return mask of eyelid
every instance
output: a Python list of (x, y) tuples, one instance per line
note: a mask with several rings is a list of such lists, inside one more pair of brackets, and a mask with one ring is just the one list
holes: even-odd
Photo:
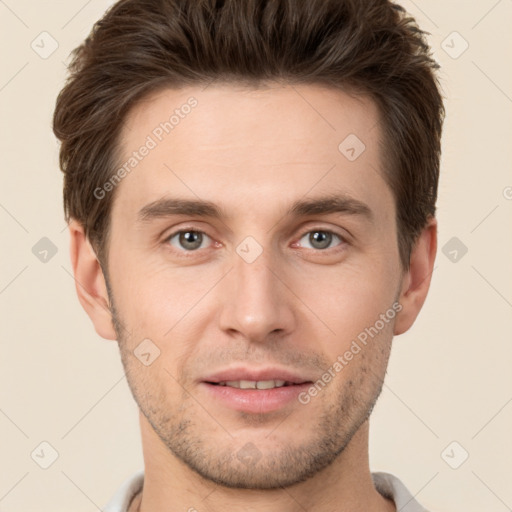
[(306, 234), (313, 232), (319, 231), (328, 233), (333, 234), (337, 236), (344, 241), (348, 241), (348, 236), (343, 234), (338, 231), (331, 228), (324, 227), (320, 226), (312, 226), (314, 227), (309, 227), (305, 229), (304, 230), (299, 237), (301, 238)]
[(190, 225), (186, 225), (182, 226), (180, 223), (179, 227), (174, 226), (170, 228), (165, 229), (160, 236), (164, 242), (168, 240), (172, 237), (179, 233), (192, 231), (204, 234), (212, 238), (205, 230), (204, 228), (196, 226)]

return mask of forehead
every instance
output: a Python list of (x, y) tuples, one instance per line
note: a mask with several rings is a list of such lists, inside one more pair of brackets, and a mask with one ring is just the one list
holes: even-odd
[(124, 123), (120, 141), (120, 166), (124, 165), (127, 172), (118, 186), (114, 210), (121, 210), (124, 215), (166, 195), (201, 198), (215, 201), (230, 209), (264, 215), (264, 205), (274, 202), (283, 206), (308, 193), (338, 191), (384, 207), (391, 199), (390, 191), (382, 177), (379, 148), (381, 135), (377, 108), (371, 100), (322, 86), (312, 85), (291, 86), (271, 85), (257, 89), (226, 84), (202, 88), (164, 89), (145, 98), (131, 110)]

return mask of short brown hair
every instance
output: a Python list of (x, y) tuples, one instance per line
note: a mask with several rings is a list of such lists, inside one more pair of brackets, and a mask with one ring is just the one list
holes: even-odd
[(66, 219), (74, 218), (82, 224), (101, 261), (106, 261), (111, 208), (115, 190), (99, 201), (93, 191), (107, 182), (117, 168), (120, 132), (128, 111), (144, 96), (163, 87), (173, 88), (224, 81), (258, 87), (262, 82), (277, 81), (293, 84), (322, 84), (368, 96), (378, 105), (383, 130), (382, 153), (385, 178), (396, 199), (398, 243), (402, 265), (408, 269), (412, 244), (435, 211), (438, 182), (444, 109), (436, 73), (438, 66), (432, 58), (423, 32), (401, 7), (386, 0), (120, 0), (98, 21), (83, 44), (74, 50), (69, 79), (58, 97), (54, 117), (54, 132), (61, 142), (60, 165), (64, 175), (64, 207)]

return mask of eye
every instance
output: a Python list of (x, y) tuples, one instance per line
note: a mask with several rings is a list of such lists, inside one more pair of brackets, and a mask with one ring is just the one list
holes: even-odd
[(203, 232), (197, 230), (189, 229), (186, 229), (175, 232), (165, 239), (171, 245), (177, 249), (183, 251), (184, 248), (186, 252), (192, 252), (202, 248), (203, 242), (210, 237)]
[(341, 236), (331, 231), (327, 230), (319, 229), (314, 229), (316, 230), (311, 230), (303, 234), (299, 241), (306, 239), (307, 243), (311, 244), (311, 249), (321, 250), (329, 249), (334, 239), (338, 239), (340, 243), (336, 245), (341, 245), (346, 242)]
[[(208, 247), (208, 241), (212, 239), (204, 232), (194, 229), (182, 229), (168, 236), (164, 241), (180, 252), (191, 253), (199, 250)], [(343, 237), (329, 230), (321, 229), (315, 229), (307, 232), (302, 235), (298, 243), (293, 244), (294, 247), (301, 246), (305, 244), (310, 244), (309, 247), (305, 245), (306, 248), (320, 251), (325, 251), (335, 247), (344, 245), (346, 242)], [(337, 239), (338, 243), (334, 246), (332, 245)]]

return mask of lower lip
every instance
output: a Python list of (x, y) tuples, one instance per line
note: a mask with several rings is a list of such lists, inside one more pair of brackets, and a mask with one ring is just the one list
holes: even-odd
[(229, 408), (249, 413), (267, 413), (281, 409), (294, 401), (298, 403), (298, 395), (310, 387), (312, 383), (308, 383), (286, 386), (264, 390), (250, 389), (241, 389), (202, 382), (201, 385), (209, 395), (220, 401)]

